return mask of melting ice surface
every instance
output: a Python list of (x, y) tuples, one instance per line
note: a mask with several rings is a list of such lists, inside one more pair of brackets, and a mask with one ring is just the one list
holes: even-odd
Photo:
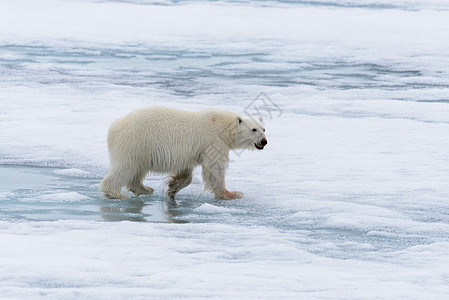
[[(445, 1), (383, 0), (314, 1), (89, 1), (20, 1), (0, 2), (0, 298), (15, 299), (124, 299), (210, 298), (363, 299), (445, 299), (449, 293), (449, 138), (449, 43), (449, 7)], [(202, 189), (200, 170), (195, 170), (193, 183), (179, 194), (176, 204), (164, 197), (164, 176), (148, 176), (145, 183), (157, 190), (153, 196), (132, 197), (128, 200), (106, 200), (99, 194), (99, 183), (108, 166), (106, 131), (113, 121), (136, 108), (158, 104), (190, 110), (216, 107), (243, 113), (264, 115), (269, 143), (262, 152), (232, 152), (227, 181), (228, 189), (243, 191), (245, 198), (234, 201), (216, 200)]]
[(63, 169), (17, 166), (1, 166), (1, 180), (0, 193), (2, 218), (9, 220), (28, 220), (45, 221), (66, 219), (73, 220), (139, 221), (162, 222), (182, 222), (182, 220), (171, 219), (177, 214), (173, 205), (161, 198), (152, 197), (150, 202), (140, 198), (134, 198), (125, 201), (115, 200), (108, 200), (102, 197), (98, 190), (98, 179), (86, 177), (86, 173), (77, 169)]

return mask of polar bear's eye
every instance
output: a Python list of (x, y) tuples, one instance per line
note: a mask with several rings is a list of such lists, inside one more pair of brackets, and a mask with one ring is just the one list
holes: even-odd
[(263, 132), (265, 132), (265, 129), (263, 129)]
[(257, 129), (255, 128), (252, 129), (253, 132), (257, 132)]

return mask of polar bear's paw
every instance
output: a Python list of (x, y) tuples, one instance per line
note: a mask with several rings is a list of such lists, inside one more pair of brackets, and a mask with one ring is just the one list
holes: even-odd
[(229, 192), (227, 189), (225, 192), (221, 194), (217, 194), (215, 195), (215, 199), (231, 200), (235, 199), (239, 199), (243, 197), (243, 193), (238, 191)]
[(104, 196), (109, 199), (120, 199), (125, 200), (129, 199), (129, 197), (121, 194), (119, 193), (115, 194), (109, 193), (105, 193)]
[(143, 185), (139, 186), (138, 186), (130, 188), (129, 190), (137, 196), (144, 195), (151, 195), (154, 193), (154, 189), (150, 187)]

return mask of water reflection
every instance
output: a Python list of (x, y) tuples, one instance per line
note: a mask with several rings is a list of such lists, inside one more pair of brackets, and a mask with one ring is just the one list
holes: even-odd
[(99, 183), (100, 179), (91, 177), (80, 177), (75, 175), (79, 173), (74, 169), (70, 172), (61, 172), (61, 168), (23, 166), (17, 165), (0, 165), (0, 200), (2, 204), (0, 208), (0, 219), (17, 220), (49, 221), (54, 220), (69, 220), (120, 221), (170, 223), (189, 223), (181, 218), (188, 214), (191, 209), (190, 204), (180, 206), (175, 202), (162, 195), (157, 195), (134, 197), (127, 200), (117, 200), (105, 199), (99, 192)]
[(145, 222), (157, 222), (180, 223), (189, 223), (189, 221), (180, 219), (185, 213), (175, 201), (163, 198), (154, 199), (154, 196), (143, 196), (143, 199), (139, 198), (133, 198), (125, 200), (116, 200), (104, 199), (100, 208), (101, 216), (103, 220), (110, 221), (122, 221)]
[(190, 223), (189, 221), (185, 220), (178, 219), (178, 218), (186, 213), (185, 211), (181, 210), (179, 204), (173, 199), (167, 199), (165, 203), (166, 209), (165, 207), (165, 211), (167, 216), (167, 221), (170, 223)]
[(146, 205), (144, 201), (140, 200), (129, 200), (126, 202), (121, 203), (113, 202), (103, 202), (107, 205), (100, 207), (101, 215), (102, 218), (107, 221), (125, 221), (146, 222), (147, 220), (144, 215), (142, 211), (144, 206)]

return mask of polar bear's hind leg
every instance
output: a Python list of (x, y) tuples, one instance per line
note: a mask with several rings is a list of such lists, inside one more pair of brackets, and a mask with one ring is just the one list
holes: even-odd
[(140, 171), (136, 173), (126, 185), (129, 191), (133, 193), (137, 196), (144, 195), (149, 195), (153, 194), (154, 190), (153, 188), (144, 185), (143, 182), (147, 173), (145, 170), (138, 170)]
[(115, 168), (111, 168), (101, 182), (101, 190), (104, 194), (106, 198), (115, 199), (127, 199), (127, 197), (121, 194), (121, 189), (124, 185), (124, 182), (122, 180), (122, 176), (120, 176), (120, 171)]
[(168, 189), (169, 187), (167, 194), (169, 198), (173, 200), (178, 192), (182, 189), (188, 186), (192, 181), (192, 170), (185, 170), (171, 177), (168, 183)]

